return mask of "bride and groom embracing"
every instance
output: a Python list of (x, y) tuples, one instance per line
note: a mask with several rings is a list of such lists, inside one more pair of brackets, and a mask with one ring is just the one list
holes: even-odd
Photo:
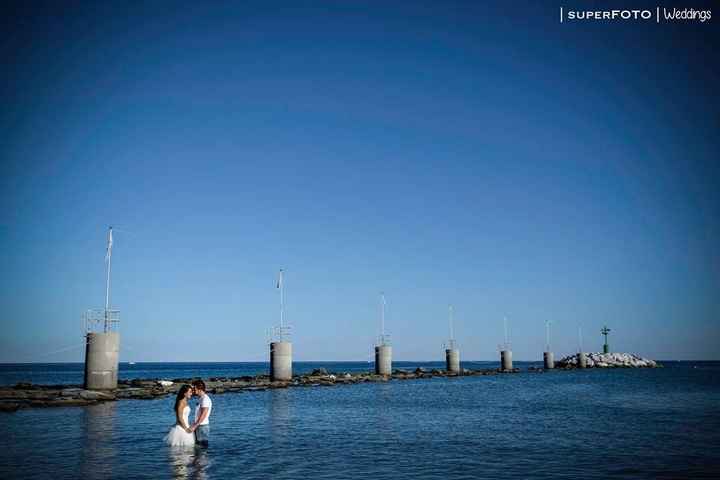
[[(183, 385), (179, 390), (176, 398), (174, 410), (176, 417), (176, 423), (164, 438), (165, 443), (171, 446), (194, 446), (196, 443), (203, 446), (208, 446), (210, 428), (209, 425), (209, 419), (212, 408), (212, 402), (206, 391), (206, 386), (202, 380), (194, 380), (191, 385)], [(198, 404), (195, 411), (194, 423), (190, 424), (189, 419), (190, 408), (189, 401), (192, 396), (198, 397)]]

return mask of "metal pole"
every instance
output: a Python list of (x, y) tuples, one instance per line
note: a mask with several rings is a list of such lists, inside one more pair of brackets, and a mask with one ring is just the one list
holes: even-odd
[(584, 351), (582, 349), (582, 329), (580, 325), (578, 328), (579, 346), (579, 352), (580, 352)]
[(603, 347), (603, 353), (609, 353), (608, 338), (608, 334), (609, 334), (611, 330), (606, 326), (604, 326), (601, 331), (605, 339)]
[(279, 337), (280, 341), (283, 341), (284, 325), (284, 296), (283, 292), (284, 288), (283, 281), (283, 271), (284, 270), (280, 269), (279, 276), (280, 301), (280, 328)]
[(449, 321), (450, 341), (454, 340), (453, 321), (453, 306), (449, 304)]
[(112, 227), (109, 227), (108, 239), (107, 262), (108, 263), (107, 268), (106, 293), (105, 313), (104, 318), (104, 331), (106, 334), (109, 330), (109, 317), (110, 287), (111, 262), (112, 248)]
[(550, 321), (546, 321), (546, 351), (550, 352)]
[(508, 347), (508, 334), (507, 323), (507, 319), (505, 316), (503, 320), (504, 328), (504, 348), (507, 349)]
[(385, 321), (385, 299), (384, 292), (381, 292), (381, 343), (384, 344), (385, 342), (385, 335), (384, 331)]

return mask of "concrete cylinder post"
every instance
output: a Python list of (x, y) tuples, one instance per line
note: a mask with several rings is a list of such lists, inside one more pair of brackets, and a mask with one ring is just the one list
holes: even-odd
[(543, 353), (544, 368), (547, 369), (554, 369), (554, 356), (553, 352), (547, 351)]
[(380, 375), (390, 375), (392, 372), (392, 347), (388, 345), (379, 345), (375, 347), (375, 374)]
[(579, 352), (578, 355), (578, 360), (577, 364), (578, 368), (582, 368), (583, 369), (587, 367), (587, 363), (586, 354), (583, 352)]
[(84, 376), (84, 388), (90, 390), (112, 390), (117, 388), (119, 359), (119, 347), (120, 339), (119, 332), (108, 332), (102, 333), (98, 332), (96, 333), (87, 333), (86, 338), (85, 369)]
[(446, 368), (447, 372), (452, 373), (459, 374), (461, 370), (460, 369), (460, 357), (459, 350), (454, 348), (449, 348), (445, 350), (446, 356)]
[(502, 351), (501, 352), (501, 370), (505, 371), (512, 370), (513, 368), (512, 355), (512, 351), (508, 350), (504, 350)]
[(292, 379), (292, 346), (291, 342), (285, 341), (279, 341), (270, 343), (270, 373), (271, 381), (288, 381)]

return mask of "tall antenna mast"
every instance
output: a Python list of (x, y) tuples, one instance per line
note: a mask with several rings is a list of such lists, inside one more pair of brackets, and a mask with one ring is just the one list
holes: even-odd
[(578, 332), (579, 348), (579, 352), (581, 352), (583, 351), (583, 347), (582, 328), (581, 326), (578, 326)]
[(504, 332), (504, 348), (507, 349), (509, 348), (508, 334), (507, 319), (505, 316), (503, 320)]
[(385, 299), (384, 292), (380, 292), (381, 300), (381, 340), (384, 344), (385, 330), (385, 309), (386, 301)]
[(107, 268), (106, 291), (106, 297), (104, 317), (104, 331), (106, 334), (109, 330), (110, 326), (109, 309), (110, 311), (110, 286), (111, 264), (111, 260), (113, 240), (112, 231), (112, 226), (110, 226), (108, 232), (108, 236), (106, 256)]
[(550, 327), (551, 323), (549, 320), (545, 322), (546, 330), (546, 351), (550, 352)]
[[(448, 305), (448, 316), (449, 334), (449, 338), (445, 347), (446, 349), (455, 350), (456, 348), (456, 343), (454, 337), (454, 309), (453, 305)], [(450, 367), (447, 368), (450, 369)]]
[(382, 346), (389, 346), (389, 336), (385, 334), (385, 310), (386, 302), (384, 292), (380, 292), (380, 311), (381, 327), (380, 334), (378, 340), (378, 344)]
[(284, 296), (283, 273), (283, 269), (280, 269), (279, 272), (277, 287), (279, 289), (280, 297), (280, 329), (279, 336), (281, 341), (283, 340), (284, 326)]

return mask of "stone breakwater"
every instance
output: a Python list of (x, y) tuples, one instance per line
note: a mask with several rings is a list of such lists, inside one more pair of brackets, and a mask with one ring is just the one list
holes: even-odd
[[(653, 368), (658, 367), (658, 364), (652, 360), (643, 358), (633, 354), (625, 353), (599, 353), (586, 353), (586, 368)], [(578, 353), (564, 358), (556, 362), (557, 368), (577, 368), (578, 362)]]
[[(194, 378), (178, 378), (173, 380), (147, 379), (120, 380), (116, 390), (108, 391), (95, 391), (85, 390), (77, 385), (35, 385), (27, 383), (19, 383), (14, 386), (0, 387), (0, 412), (13, 412), (21, 408), (58, 407), (69, 406), (86, 406), (108, 401), (113, 401), (125, 399), (150, 400), (176, 394), (182, 384), (191, 384)], [(204, 380), (209, 393), (216, 394), (251, 392), (282, 388), (301, 387), (327, 387), (372, 382), (384, 382), (395, 380), (431, 379), (438, 377), (455, 377), (459, 375), (437, 369), (428, 370), (420, 368), (413, 371), (397, 369), (390, 375), (385, 376), (366, 373), (330, 373), (321, 367), (309, 374), (294, 376), (291, 381), (271, 381), (268, 375), (234, 377), (212, 377)], [(462, 374), (466, 376), (518, 373), (519, 369), (504, 371), (491, 369), (481, 370), (464, 369)]]
[[(95, 391), (85, 390), (77, 385), (35, 385), (27, 383), (19, 383), (14, 386), (0, 387), (0, 412), (14, 412), (21, 408), (77, 406), (86, 406), (108, 401), (127, 399), (150, 400), (176, 394), (182, 384), (190, 384), (194, 378), (179, 378), (171, 380), (159, 379), (139, 379), (118, 381), (118, 389), (110, 391)], [(271, 381), (268, 375), (234, 377), (212, 377), (204, 380), (210, 394), (238, 393), (260, 391), (271, 389), (299, 387), (329, 387), (370, 382), (405, 381), (459, 376), (458, 374), (439, 369), (428, 370), (421, 368), (412, 371), (397, 369), (390, 375), (378, 375), (367, 373), (331, 373), (321, 367), (308, 374), (294, 376), (291, 381)], [(656, 362), (630, 354), (609, 354), (592, 353), (586, 354), (588, 367), (657, 367)], [(476, 376), (519, 373), (521, 369), (515, 368), (511, 370), (489, 369), (462, 369), (462, 376)], [(555, 364), (558, 369), (570, 370), (577, 367), (577, 354), (562, 359)], [(544, 372), (543, 368), (529, 367), (527, 371), (540, 373)]]

